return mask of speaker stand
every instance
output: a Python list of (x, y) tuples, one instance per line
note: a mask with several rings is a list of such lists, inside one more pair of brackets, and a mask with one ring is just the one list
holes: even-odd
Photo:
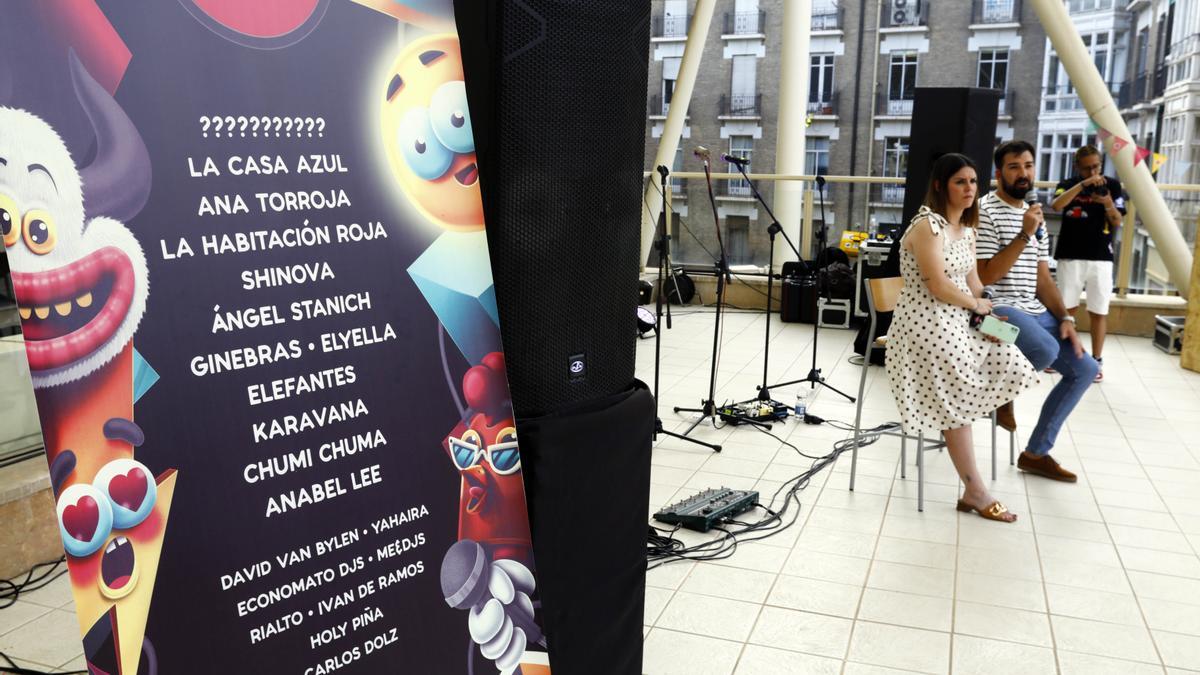
[[(658, 413), (657, 404), (659, 398), (662, 325), (664, 317), (664, 306), (666, 317), (666, 329), (671, 329), (670, 302), (665, 302), (666, 288), (666, 278), (674, 279), (674, 274), (668, 275), (667, 270), (671, 269), (670, 264), (669, 244), (670, 240), (669, 225), (671, 213), (670, 200), (670, 187), (667, 181), (669, 171), (665, 165), (661, 165), (656, 168), (660, 175), (664, 196), (659, 233), (655, 246), (658, 253), (658, 290), (656, 304), (654, 373), (653, 395), (656, 407), (655, 412), (654, 438), (656, 442), (660, 434), (669, 436), (707, 447), (716, 452), (721, 452), (721, 446), (709, 443), (664, 429), (662, 420)], [(677, 297), (683, 298), (676, 287)]]

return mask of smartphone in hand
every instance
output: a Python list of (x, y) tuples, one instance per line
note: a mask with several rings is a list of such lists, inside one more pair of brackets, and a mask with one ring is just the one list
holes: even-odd
[(1015, 342), (1020, 331), (1019, 327), (1005, 321), (1000, 320), (991, 315), (987, 315), (983, 319), (979, 326), (979, 330), (983, 333), (991, 336), (1003, 342), (1011, 344)]

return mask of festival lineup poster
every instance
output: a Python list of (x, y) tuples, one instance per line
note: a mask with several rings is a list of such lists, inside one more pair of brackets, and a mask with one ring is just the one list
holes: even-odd
[(549, 673), (512, 410), (504, 368), (459, 46), (450, 0), (43, 0), (7, 4), (0, 30), (10, 48), (0, 54), (0, 220), (20, 310), (85, 656), (94, 675), (246, 673)]

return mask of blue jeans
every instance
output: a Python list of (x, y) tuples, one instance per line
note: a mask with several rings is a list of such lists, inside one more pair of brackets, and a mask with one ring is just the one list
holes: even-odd
[(1060, 338), (1060, 324), (1048, 310), (1039, 314), (1030, 314), (1010, 306), (995, 307), (996, 315), (1004, 316), (1021, 330), (1015, 344), (1039, 372), (1051, 365), (1062, 377), (1048, 395), (1026, 449), (1031, 454), (1041, 456), (1049, 453), (1064, 422), (1092, 383), (1101, 366), (1087, 353), (1077, 358), (1070, 341)]

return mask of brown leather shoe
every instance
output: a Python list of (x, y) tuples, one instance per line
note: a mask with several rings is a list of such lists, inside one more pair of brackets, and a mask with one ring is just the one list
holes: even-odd
[(1010, 432), (1015, 432), (1017, 425), (1015, 418), (1013, 402), (1010, 401), (1000, 406), (996, 411), (996, 421), (999, 426)]
[(1073, 483), (1077, 481), (1077, 475), (1061, 467), (1058, 462), (1048, 455), (1038, 456), (1032, 455), (1024, 451), (1018, 458), (1017, 466), (1021, 470), (1055, 480)]

